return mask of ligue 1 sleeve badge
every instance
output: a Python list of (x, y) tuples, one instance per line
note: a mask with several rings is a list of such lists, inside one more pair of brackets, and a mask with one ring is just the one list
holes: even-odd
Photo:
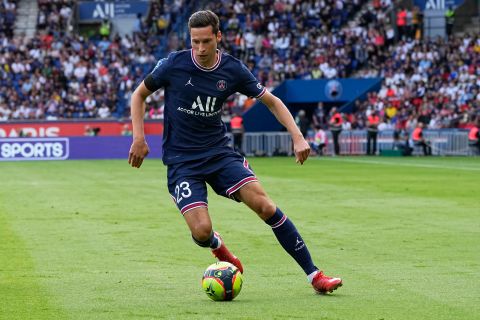
[(219, 80), (216, 85), (217, 89), (220, 91), (225, 91), (227, 88), (227, 82), (224, 80)]

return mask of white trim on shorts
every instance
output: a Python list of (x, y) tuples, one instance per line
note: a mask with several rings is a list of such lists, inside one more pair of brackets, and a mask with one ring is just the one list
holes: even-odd
[(250, 176), (241, 180), (234, 185), (228, 189), (227, 189), (226, 193), (228, 197), (232, 197), (232, 194), (239, 190), (240, 188), (249, 183), (254, 182), (258, 182), (258, 179), (254, 176)]
[(184, 215), (189, 211), (195, 209), (195, 208), (204, 207), (208, 208), (208, 204), (205, 202), (201, 201), (197, 201), (186, 205), (180, 209), (181, 214)]

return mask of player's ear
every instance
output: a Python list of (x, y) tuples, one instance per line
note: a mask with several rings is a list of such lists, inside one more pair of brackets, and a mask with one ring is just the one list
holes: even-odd
[(218, 31), (216, 36), (217, 42), (217, 43), (221, 42), (222, 36), (222, 35), (221, 31)]

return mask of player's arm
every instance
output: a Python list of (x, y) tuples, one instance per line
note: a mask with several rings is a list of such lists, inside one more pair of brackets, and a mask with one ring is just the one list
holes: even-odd
[(133, 167), (139, 168), (141, 166), (144, 159), (149, 154), (149, 148), (145, 139), (144, 127), (145, 105), (145, 100), (152, 92), (148, 90), (143, 81), (142, 82), (133, 93), (131, 97), (131, 113), (133, 133), (133, 141), (130, 149), (128, 163)]
[(296, 124), (290, 112), (283, 102), (277, 97), (270, 92), (266, 91), (260, 99), (269, 109), (281, 124), (287, 129), (291, 136), (293, 141), (294, 147), (294, 151), (297, 163), (303, 164), (307, 159), (310, 153), (310, 146), (305, 140), (302, 134)]

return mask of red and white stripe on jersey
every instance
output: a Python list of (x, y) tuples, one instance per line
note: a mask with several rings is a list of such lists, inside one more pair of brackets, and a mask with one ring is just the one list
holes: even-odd
[(263, 89), (263, 90), (254, 98), (259, 99), (266, 93), (266, 89), (264, 86)]
[(207, 203), (202, 201), (197, 201), (199, 202), (194, 202), (187, 205), (186, 205), (180, 209), (181, 214), (183, 215), (189, 211), (196, 208), (203, 207), (208, 207), (208, 205)]
[(288, 217), (284, 214), (282, 218), (276, 223), (272, 225), (271, 226), (272, 229), (280, 227), (286, 220), (287, 218)]
[(251, 170), (248, 162), (246, 158), (244, 158), (243, 165), (247, 170), (253, 174), (254, 174), (252, 170)]
[(246, 158), (244, 158), (243, 165), (245, 168), (249, 169), (249, 164)]
[(230, 197), (233, 193), (237, 191), (242, 187), (247, 184), (251, 182), (256, 182), (258, 181), (256, 177), (255, 176), (251, 176), (243, 179), (237, 183), (233, 186), (228, 189), (227, 188), (226, 195)]
[(220, 64), (222, 56), (222, 52), (221, 51), (217, 49), (217, 60), (214, 65), (210, 68), (206, 68), (201, 66), (196, 60), (194, 55), (193, 48), (189, 51), (191, 51), (191, 57), (193, 62), (196, 67), (203, 71), (210, 72), (215, 70)]

